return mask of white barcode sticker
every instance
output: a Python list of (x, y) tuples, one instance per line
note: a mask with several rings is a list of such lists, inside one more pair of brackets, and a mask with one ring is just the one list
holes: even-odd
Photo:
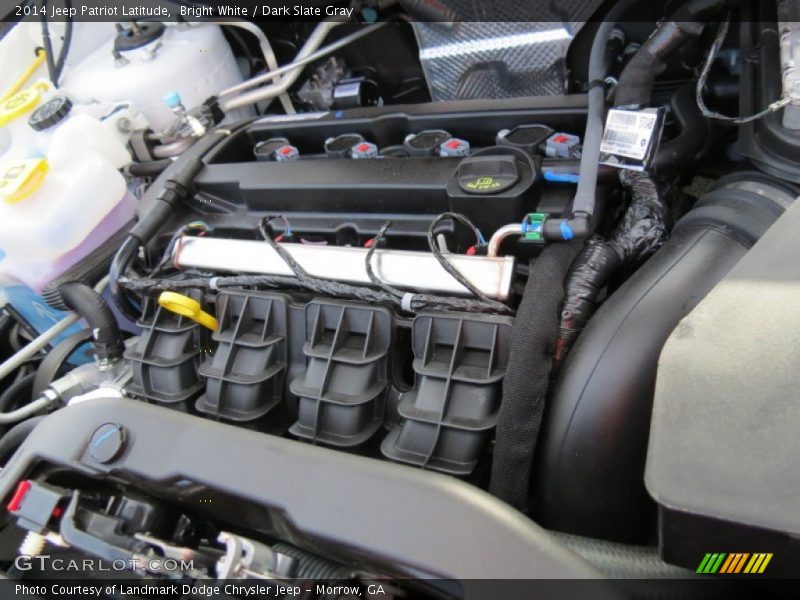
[(658, 113), (646, 111), (631, 111), (612, 109), (608, 114), (606, 125), (601, 145), (601, 153), (631, 158), (641, 161), (647, 156), (658, 121)]

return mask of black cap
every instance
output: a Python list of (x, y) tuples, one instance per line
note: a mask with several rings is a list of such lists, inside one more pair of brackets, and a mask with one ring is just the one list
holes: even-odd
[(444, 142), (453, 137), (449, 132), (442, 130), (426, 130), (419, 133), (407, 135), (403, 143), (410, 156), (433, 156), (439, 154), (439, 146)]
[(164, 33), (166, 29), (165, 25), (160, 22), (149, 22), (139, 23), (132, 21), (129, 28), (125, 28), (118, 24), (117, 31), (117, 35), (114, 41), (114, 50), (118, 52), (123, 52), (133, 50), (144, 46), (159, 39)]
[(69, 113), (73, 105), (71, 101), (65, 96), (56, 96), (36, 109), (31, 115), (28, 121), (29, 126), (36, 131), (42, 131), (51, 127), (62, 121)]
[(357, 133), (346, 133), (326, 140), (324, 145), (325, 153), (328, 158), (345, 158), (349, 156), (351, 148), (364, 141), (364, 137)]
[(501, 192), (513, 186), (521, 178), (515, 157), (502, 155), (494, 156), (476, 156), (464, 159), (459, 165), (456, 176), (459, 187), (466, 193), (480, 195), (488, 195)]
[(94, 460), (100, 463), (109, 463), (119, 456), (125, 445), (126, 439), (126, 434), (124, 429), (119, 425), (112, 423), (105, 423), (96, 429), (92, 435), (89, 444), (89, 456)]
[(507, 146), (519, 148), (532, 154), (535, 154), (540, 145), (556, 131), (546, 125), (536, 124), (518, 125), (512, 129), (499, 132), (496, 138), (496, 144), (499, 146)]

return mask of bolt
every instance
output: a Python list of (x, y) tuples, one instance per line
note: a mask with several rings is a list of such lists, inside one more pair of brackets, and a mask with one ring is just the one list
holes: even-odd
[(132, 123), (127, 117), (123, 117), (117, 120), (116, 126), (119, 132), (124, 133), (129, 133), (132, 129)]

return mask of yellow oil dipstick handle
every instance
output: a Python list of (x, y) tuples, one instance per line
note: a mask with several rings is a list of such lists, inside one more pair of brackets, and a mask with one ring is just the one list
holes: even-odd
[(158, 301), (159, 305), (168, 310), (179, 315), (184, 316), (213, 331), (218, 330), (218, 321), (214, 316), (202, 310), (201, 304), (192, 298), (175, 292), (165, 291), (160, 294)]
[(18, 92), (31, 76), (39, 67), (44, 62), (46, 57), (46, 53), (43, 49), (39, 49), (35, 58), (32, 62), (10, 87), (0, 98), (0, 104)]

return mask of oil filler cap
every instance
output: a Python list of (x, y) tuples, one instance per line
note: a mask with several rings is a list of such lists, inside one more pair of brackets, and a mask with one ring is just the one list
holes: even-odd
[(519, 168), (515, 156), (498, 156), (477, 156), (464, 159), (459, 165), (456, 176), (458, 185), (465, 193), (480, 195), (489, 195), (501, 192), (508, 189), (520, 180)]
[(89, 456), (94, 460), (101, 463), (109, 463), (118, 457), (124, 447), (126, 440), (125, 432), (121, 426), (113, 423), (105, 423), (97, 428), (92, 435), (89, 445)]

